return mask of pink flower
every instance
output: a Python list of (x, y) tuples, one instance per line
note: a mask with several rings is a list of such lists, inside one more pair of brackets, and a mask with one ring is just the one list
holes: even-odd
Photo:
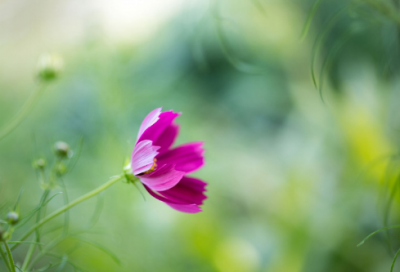
[(131, 165), (133, 173), (142, 183), (147, 191), (155, 198), (165, 203), (174, 209), (182, 212), (191, 213), (196, 213), (201, 211), (200, 206), (207, 197), (204, 193), (206, 184), (202, 180), (186, 176), (204, 166), (204, 157), (203, 142), (188, 143), (174, 148), (171, 148), (179, 132), (179, 126), (173, 123), (174, 119), (181, 114), (172, 111), (161, 112), (162, 108), (157, 108), (148, 114), (142, 123), (140, 127), (136, 144), (132, 153), (131, 161)]

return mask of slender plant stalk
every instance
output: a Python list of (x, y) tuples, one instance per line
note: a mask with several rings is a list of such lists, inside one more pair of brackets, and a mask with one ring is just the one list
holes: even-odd
[(0, 140), (4, 139), (7, 136), (22, 123), (22, 122), (27, 115), (33, 108), (41, 94), (44, 90), (47, 85), (46, 84), (42, 84), (35, 90), (28, 100), (17, 114), (4, 128), (0, 130)]
[(380, 232), (390, 229), (400, 228), (400, 225), (392, 225), (394, 226), (390, 226), (382, 228), (372, 233), (362, 240), (357, 246), (360, 246), (367, 240), (371, 237)]
[(9, 264), (11, 272), (16, 272), (15, 264), (13, 259), (12, 254), (7, 242), (5, 240), (4, 242), (3, 241), (4, 245), (5, 246), (9, 261)]
[[(24, 234), (22, 236), (19, 240), (19, 241), (23, 241), (31, 235), (37, 229), (49, 221), (54, 218), (75, 206), (82, 202), (89, 199), (94, 196), (105, 190), (125, 177), (124, 175), (118, 175), (113, 178), (106, 183), (94, 190), (88, 193), (73, 201), (67, 205), (57, 210), (41, 220), (41, 221), (37, 223), (33, 226)], [(14, 249), (20, 245), (16, 244), (10, 249)]]
[[(30, 245), (30, 246), (22, 266), (22, 271), (25, 271), (28, 266), (30, 261), (32, 257), (36, 247), (36, 243), (34, 243)], [(46, 189), (43, 193), (40, 203), (40, 207), (42, 207), (45, 202), (50, 191), (49, 189)], [(38, 243), (40, 242), (40, 238), (39, 227), (36, 231), (36, 242)], [(37, 223), (40, 221), (41, 217), (41, 208), (40, 208), (37, 215), (36, 222)]]
[(400, 248), (396, 253), (392, 262), (391, 268), (390, 272), (393, 272), (394, 266), (397, 258), (400, 253)]
[(0, 254), (8, 271), (12, 272), (11, 271), (11, 269), (8, 262), (7, 257), (0, 243)]

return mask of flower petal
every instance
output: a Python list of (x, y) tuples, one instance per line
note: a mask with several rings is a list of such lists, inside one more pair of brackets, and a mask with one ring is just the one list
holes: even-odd
[(168, 205), (172, 208), (181, 212), (190, 213), (197, 213), (202, 211), (200, 207), (194, 204), (184, 205), (177, 204), (165, 203)]
[(154, 142), (154, 145), (159, 146), (160, 146), (160, 150), (159, 151), (160, 154), (166, 152), (173, 144), (179, 132), (179, 125), (175, 124), (170, 124), (163, 132)]
[(155, 198), (163, 202), (168, 205), (172, 208), (179, 211), (187, 213), (196, 213), (201, 212), (201, 209), (198, 205), (194, 204), (188, 204), (176, 203), (160, 195), (159, 195), (150, 189), (148, 186), (144, 185), (145, 188), (149, 193), (151, 195)]
[(184, 176), (177, 185), (167, 190), (160, 192), (161, 195), (174, 202), (179, 203), (193, 204), (202, 205), (204, 200), (208, 197), (203, 193), (206, 191), (206, 187), (207, 183), (201, 180), (195, 178)]
[(158, 165), (168, 164), (175, 164), (175, 170), (182, 171), (186, 173), (190, 173), (199, 169), (204, 165), (204, 151), (202, 147), (204, 142), (193, 142), (195, 143), (190, 143), (183, 145), (177, 147), (164, 153), (160, 153), (157, 157), (157, 161)]
[(131, 163), (132, 169), (134, 175), (138, 175), (149, 170), (150, 170), (154, 163), (154, 158), (157, 156), (159, 147), (152, 144), (152, 141), (146, 140), (140, 142), (136, 144), (132, 153), (131, 159)]
[(139, 142), (142, 135), (147, 129), (158, 121), (162, 108), (156, 108), (156, 109), (152, 111), (146, 116), (141, 125), (139, 130), (138, 137), (138, 142)]
[(154, 142), (157, 142), (161, 136), (163, 136), (164, 131), (167, 130), (172, 123), (174, 119), (180, 115), (180, 113), (174, 113), (171, 109), (171, 111), (162, 112), (158, 117), (158, 120), (153, 124), (147, 128), (139, 138), (139, 141), (144, 140), (150, 140)]
[(141, 182), (145, 184), (153, 190), (158, 191), (162, 191), (170, 189), (174, 186), (181, 180), (185, 173), (174, 169), (174, 165), (163, 165), (152, 172), (139, 176)]

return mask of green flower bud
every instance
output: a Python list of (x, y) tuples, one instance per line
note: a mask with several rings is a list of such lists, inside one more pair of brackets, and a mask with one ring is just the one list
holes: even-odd
[(33, 162), (33, 166), (36, 170), (37, 169), (43, 170), (46, 166), (46, 161), (42, 158), (40, 159), (39, 159)]
[(66, 165), (63, 163), (59, 163), (56, 167), (56, 174), (59, 176), (61, 176), (65, 174), (67, 169)]
[(63, 63), (62, 59), (58, 55), (52, 54), (43, 54), (39, 59), (37, 67), (38, 72), (38, 76), (41, 80), (45, 81), (49, 81), (53, 80), (57, 78), (61, 72), (63, 67)]
[(19, 214), (15, 212), (12, 211), (7, 214), (6, 219), (11, 225), (14, 225), (18, 223), (19, 221)]
[(10, 237), (10, 233), (5, 231), (1, 228), (0, 229), (0, 241), (5, 241), (9, 239)]
[(60, 141), (59, 141), (54, 144), (54, 151), (57, 156), (62, 159), (64, 159), (70, 157), (71, 153), (71, 151), (69, 146), (67, 143)]

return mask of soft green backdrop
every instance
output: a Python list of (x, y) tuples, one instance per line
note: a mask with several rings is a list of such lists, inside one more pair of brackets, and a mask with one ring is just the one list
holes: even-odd
[[(376, 236), (360, 247), (355, 246), (369, 233), (383, 226), (384, 207), (398, 172), (398, 160), (387, 157), (398, 152), (400, 126), (399, 112), (400, 84), (398, 73), (398, 29), (395, 22), (366, 1), (322, 1), (305, 39), (299, 38), (314, 1), (302, 0), (168, 1), (162, 5), (155, 1), (145, 7), (138, 1), (115, 1), (115, 5), (102, 1), (82, 3), (78, 1), (0, 1), (0, 127), (12, 118), (37, 85), (34, 77), (36, 61), (40, 54), (47, 51), (59, 53), (64, 59), (64, 71), (60, 78), (47, 89), (32, 112), (13, 134), (0, 142), (0, 205), (13, 203), (22, 187), (21, 215), (25, 214), (37, 204), (42, 192), (31, 162), (41, 156), (51, 159), (51, 147), (56, 140), (63, 140), (70, 144), (76, 155), (80, 139), (85, 139), (76, 168), (65, 179), (70, 198), (75, 198), (107, 181), (110, 176), (121, 173), (125, 158), (130, 155), (141, 122), (148, 112), (159, 106), (184, 113), (176, 121), (182, 126), (178, 142), (205, 141), (206, 166), (193, 175), (210, 183), (203, 212), (195, 215), (179, 213), (144, 193), (145, 201), (134, 186), (120, 183), (105, 192), (103, 197), (104, 209), (94, 230), (85, 236), (113, 252), (123, 263), (119, 267), (105, 252), (84, 244), (69, 257), (88, 271), (127, 271), (312, 272), (389, 272), (393, 255), (388, 250), (384, 234)], [(88, 225), (96, 205), (94, 199), (71, 210), (71, 227), (79, 230)], [(311, 78), (310, 65), (314, 53), (318, 83), (323, 82), (323, 101)], [(75, 246), (75, 241), (71, 238), (53, 251), (62, 254)], [(389, 218), (390, 225), (398, 223), (398, 201), (396, 197)], [(389, 238), (396, 252), (400, 239), (397, 231), (391, 231)], [(23, 261), (28, 246), (20, 246), (15, 255), (17, 263)], [(327, 30), (318, 52), (313, 46), (318, 34)], [(62, 205), (62, 197), (56, 197), (49, 205), (48, 212)], [(139, 22), (120, 19), (118, 11), (127, 18), (146, 18)], [(62, 222), (60, 218), (43, 229), (49, 229)], [(167, 15), (160, 12), (170, 6), (174, 7)], [(54, 238), (54, 233), (46, 237), (48, 242)]]

